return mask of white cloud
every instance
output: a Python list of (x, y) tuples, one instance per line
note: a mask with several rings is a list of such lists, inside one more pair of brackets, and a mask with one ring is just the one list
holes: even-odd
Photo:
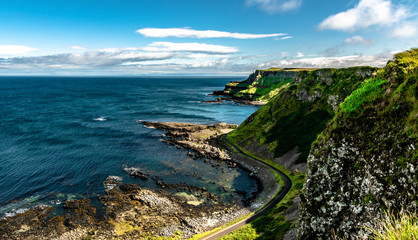
[(343, 12), (330, 16), (323, 21), (319, 25), (319, 29), (323, 30), (328, 29), (335, 30), (350, 31), (354, 31), (360, 29), (369, 27), (374, 25), (379, 26), (389, 26), (395, 23), (397, 23), (409, 16), (408, 15), (407, 10), (402, 6), (396, 6), (392, 4), (391, 0), (360, 0), (360, 2), (353, 8)]
[(350, 38), (348, 38), (343, 42), (346, 44), (352, 45), (359, 44), (367, 45), (369, 46), (374, 44), (375, 42), (375, 40), (371, 39), (365, 39), (362, 37), (358, 35), (354, 36)]
[(137, 33), (141, 34), (146, 37), (164, 38), (166, 37), (189, 38), (224, 38), (247, 39), (253, 39), (273, 37), (288, 35), (284, 33), (262, 34), (235, 33), (222, 31), (208, 30), (196, 30), (185, 28), (144, 28), (136, 31)]
[(173, 52), (182, 51), (189, 52), (212, 53), (225, 54), (232, 53), (236, 53), (240, 50), (234, 47), (231, 47), (219, 45), (204, 44), (200, 43), (183, 43), (161, 42), (154, 42), (146, 47), (142, 48), (143, 50), (148, 51), (175, 51)]
[(0, 45), (0, 55), (9, 55), (13, 56), (14, 55), (19, 55), (26, 54), (33, 51), (36, 51), (37, 49), (26, 46), (20, 45)]
[(406, 23), (402, 25), (395, 28), (393, 32), (391, 34), (392, 37), (410, 37), (415, 36), (417, 32), (417, 28), (416, 25), (410, 23)]
[(261, 9), (271, 14), (279, 12), (283, 12), (293, 10), (299, 8), (302, 4), (302, 0), (247, 0), (247, 5), (251, 6), (256, 5)]
[(76, 50), (87, 50), (87, 48), (81, 46), (73, 45), (75, 46), (71, 46), (70, 48)]
[(297, 56), (295, 57), (300, 58), (305, 56), (305, 54), (301, 52), (297, 52)]
[(282, 40), (294, 38), (291, 36), (284, 36), (286, 37), (276, 38), (273, 40)]

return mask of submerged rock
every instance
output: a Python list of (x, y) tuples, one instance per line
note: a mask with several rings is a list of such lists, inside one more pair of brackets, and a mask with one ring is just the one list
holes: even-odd
[(149, 175), (140, 171), (136, 168), (130, 167), (131, 168), (126, 168), (124, 169), (131, 177), (136, 178), (141, 178), (143, 180), (148, 180), (149, 176)]

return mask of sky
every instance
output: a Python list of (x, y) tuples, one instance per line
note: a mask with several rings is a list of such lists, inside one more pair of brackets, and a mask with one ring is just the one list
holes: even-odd
[(381, 67), (398, 52), (418, 47), (418, 2), (413, 0), (227, 0), (72, 0), (0, 0), (0, 75), (110, 76), (173, 76), (182, 75), (205, 76), (245, 76), (257, 69), (264, 69), (272, 67), (307, 67), (316, 68), (331, 67), (336, 68), (365, 65)]

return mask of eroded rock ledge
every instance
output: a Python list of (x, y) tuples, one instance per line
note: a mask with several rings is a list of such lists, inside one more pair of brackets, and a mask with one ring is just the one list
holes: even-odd
[(137, 120), (138, 122), (149, 128), (154, 128), (166, 131), (165, 135), (170, 138), (161, 139), (164, 142), (185, 148), (193, 151), (195, 153), (189, 152), (189, 156), (202, 157), (225, 161), (230, 166), (235, 167), (236, 165), (232, 160), (227, 151), (221, 149), (210, 142), (214, 139), (223, 134), (225, 134), (233, 130), (239, 126), (235, 124), (220, 123), (207, 125), (184, 123), (170, 122), (150, 122)]

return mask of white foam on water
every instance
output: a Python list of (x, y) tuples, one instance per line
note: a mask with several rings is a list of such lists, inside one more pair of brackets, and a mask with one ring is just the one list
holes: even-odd
[(100, 116), (96, 118), (93, 118), (94, 121), (106, 121), (106, 118), (101, 116)]
[(16, 215), (21, 214), (30, 210), (29, 208), (21, 208), (19, 209), (13, 209), (10, 211), (6, 213), (5, 214), (3, 218), (12, 217)]

